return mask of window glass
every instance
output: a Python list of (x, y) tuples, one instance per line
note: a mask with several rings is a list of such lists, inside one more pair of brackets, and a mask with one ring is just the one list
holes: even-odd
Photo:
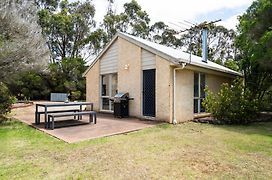
[(206, 112), (205, 111), (205, 110), (203, 106), (202, 107), (202, 102), (205, 97), (205, 84), (206, 86), (205, 79), (205, 74), (201, 73), (194, 73), (194, 113)]
[(204, 92), (205, 88), (205, 74), (201, 74), (200, 77), (200, 96), (201, 98), (205, 98), (205, 90)]
[(110, 110), (112, 110), (113, 112), (114, 108), (114, 102), (112, 101), (110, 101), (111, 106)]
[(115, 93), (116, 95), (118, 91), (117, 90), (117, 74), (112, 74), (111, 82), (112, 80), (111, 85), (112, 85), (111, 92), (112, 90), (111, 94), (111, 97), (115, 96)]
[(109, 108), (109, 98), (102, 98), (102, 109), (105, 110), (109, 110), (110, 106)]
[(102, 94), (101, 92), (102, 96), (109, 96), (109, 75), (102, 75)]
[(194, 113), (198, 113), (198, 99), (194, 99)]
[(203, 99), (200, 99), (200, 112), (205, 112), (204, 106), (202, 105)]
[(101, 104), (101, 108), (104, 110), (113, 110), (113, 103), (114, 102), (110, 101), (110, 97), (114, 97), (118, 90), (117, 89), (118, 82), (117, 73), (113, 74), (109, 74), (103, 75), (101, 77), (101, 100), (102, 98)]
[(198, 73), (194, 73), (194, 97), (199, 97), (199, 74)]

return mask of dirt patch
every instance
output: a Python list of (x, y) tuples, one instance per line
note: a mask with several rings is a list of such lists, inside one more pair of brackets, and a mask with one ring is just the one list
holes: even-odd
[(31, 102), (26, 103), (22, 102), (18, 102), (18, 103), (13, 104), (11, 108), (13, 109), (27, 107), (31, 106), (35, 103)]

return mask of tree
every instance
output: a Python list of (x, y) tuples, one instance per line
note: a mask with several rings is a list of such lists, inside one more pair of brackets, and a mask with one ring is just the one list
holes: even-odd
[(95, 22), (93, 18), (95, 13), (95, 9), (93, 4), (89, 1), (81, 2), (76, 2), (70, 3), (66, 0), (62, 0), (59, 4), (56, 10), (48, 8), (43, 9), (39, 11), (39, 24), (42, 26), (43, 32), (46, 38), (48, 46), (52, 54), (51, 55), (52, 62), (56, 62), (56, 60), (60, 60), (66, 58), (75, 58), (80, 57), (81, 53), (86, 47), (88, 43), (86, 40), (90, 33), (91, 29), (95, 27)]
[(51, 63), (49, 67), (50, 71), (50, 75), (47, 77), (50, 89), (54, 92), (63, 92), (68, 93), (73, 96), (75, 94), (77, 94), (77, 98), (85, 99), (85, 80), (82, 76), (83, 72), (86, 70), (85, 61), (81, 58), (64, 58), (61, 62)]
[[(208, 59), (212, 61), (216, 62), (220, 64), (224, 64), (225, 61), (229, 59), (235, 59), (236, 57), (236, 50), (234, 42), (235, 38), (235, 31), (233, 30), (229, 30), (222, 26), (219, 26), (212, 24), (208, 27), (209, 32), (208, 33), (207, 41), (208, 49)], [(192, 27), (187, 33), (183, 33), (181, 36), (181, 41), (183, 42), (183, 46), (187, 52), (191, 52), (196, 55), (201, 56), (202, 52), (202, 47), (201, 28), (197, 27)]]
[(149, 34), (150, 27), (149, 26), (150, 20), (149, 16), (146, 12), (142, 10), (141, 6), (134, 0), (130, 1), (132, 2), (126, 3), (124, 5), (124, 12), (119, 13), (121, 14), (116, 14), (112, 8), (111, 3), (112, 5), (113, 1), (109, 1), (110, 4), (108, 10), (107, 14), (105, 15), (103, 20), (102, 27), (108, 35), (108, 40), (112, 39), (112, 38), (116, 33), (117, 31), (124, 32), (128, 33), (129, 34), (143, 38), (148, 38)]
[(271, 30), (272, 24), (271, 18), (272, 16), (272, 0), (258, 0), (253, 2), (251, 6), (247, 10), (239, 19), (238, 34), (236, 41), (237, 46), (240, 52), (240, 59), (241, 67), (244, 73), (245, 79), (245, 83), (246, 87), (250, 90), (252, 94), (252, 98), (257, 98), (262, 103), (263, 98), (268, 92), (272, 85), (272, 28)]
[[(15, 98), (11, 97), (9, 90), (5, 84), (1, 82), (0, 83), (0, 117), (3, 115), (9, 112), (10, 112), (12, 103), (14, 103), (14, 99)], [(1, 122), (1, 118), (0, 118), (0, 122)]]
[(151, 40), (157, 43), (168, 46), (176, 48), (181, 48), (183, 45), (182, 41), (177, 36), (178, 32), (172, 29), (167, 25), (163, 22), (161, 21), (155, 23), (151, 26), (150, 31)]
[(58, 6), (60, 0), (34, 0), (37, 6), (41, 9), (47, 9), (51, 11), (55, 11)]
[(149, 15), (145, 12), (147, 11), (143, 11), (141, 7), (137, 2), (136, 0), (133, 0), (129, 3), (125, 3), (124, 6), (124, 11), (123, 16), (127, 16), (126, 21), (127, 19), (126, 23), (130, 25), (129, 26), (130, 34), (146, 39), (148, 37), (149, 33), (149, 24), (150, 20)]
[(50, 91), (46, 77), (48, 75), (43, 72), (39, 72), (35, 70), (27, 70), (29, 71), (25, 71), (18, 73), (16, 73), (10, 76), (7, 85), (9, 87), (11, 94), (12, 94), (18, 98), (16, 99), (23, 100), (28, 99), (35, 100), (48, 99), (49, 95), (50, 95)]
[(108, 41), (109, 40), (106, 32), (99, 28), (93, 32), (87, 37), (86, 41), (89, 42), (89, 48), (87, 48), (91, 51), (91, 55), (99, 55), (97, 54), (101, 51)]
[(45, 41), (42, 35), (40, 26), (36, 23), (37, 21), (37, 15), (36, 17), (37, 10), (34, 4), (30, 1), (25, 1), (19, 0), (17, 1), (7, 0), (0, 2), (0, 44), (0, 81), (2, 81), (11, 74), (22, 70), (31, 68), (42, 69), (45, 67), (49, 58), (49, 52), (46, 46)]

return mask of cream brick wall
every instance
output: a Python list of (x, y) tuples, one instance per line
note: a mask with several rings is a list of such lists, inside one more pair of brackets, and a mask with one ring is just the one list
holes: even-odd
[(94, 104), (94, 109), (95, 111), (99, 111), (100, 109), (100, 104), (99, 106), (100, 100), (99, 96), (100, 98), (99, 87), (100, 83), (99, 68), (100, 68), (99, 61), (97, 61), (94, 66), (90, 69), (86, 76), (86, 100), (89, 102), (93, 102)]
[(168, 122), (171, 122), (172, 114), (172, 109), (171, 111), (172, 103), (171, 99), (172, 93), (172, 73), (170, 65), (171, 63), (168, 61), (164, 59), (159, 56), (156, 56), (156, 120)]
[(190, 70), (182, 69), (184, 70), (177, 70), (176, 75), (176, 94), (175, 101), (176, 109), (175, 116), (176, 114), (176, 119), (178, 123), (187, 121), (193, 119), (193, 100), (194, 76), (194, 72)]
[(233, 79), (226, 77), (210, 74), (206, 74), (206, 84), (208, 87), (208, 89), (214, 92), (218, 92), (219, 91), (222, 84), (225, 83), (230, 83)]
[[(121, 92), (129, 92), (130, 97), (134, 97), (134, 100), (130, 101), (129, 105), (130, 115), (133, 116), (141, 116), (141, 83), (141, 48), (121, 38), (118, 38), (118, 42), (119, 50), (118, 55), (119, 53), (118, 60), (118, 91)], [(126, 65), (130, 65), (128, 69), (124, 69)]]

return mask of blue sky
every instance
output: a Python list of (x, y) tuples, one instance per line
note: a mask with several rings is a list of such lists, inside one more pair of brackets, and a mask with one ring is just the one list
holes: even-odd
[[(141, 5), (142, 9), (146, 11), (150, 16), (152, 23), (158, 21), (163, 21), (174, 28), (179, 29), (181, 28), (174, 25), (172, 23), (185, 27), (178, 22), (183, 22), (186, 20), (191, 22), (200, 23), (204, 21), (210, 21), (220, 19), (223, 21), (217, 24), (226, 26), (228, 28), (234, 28), (237, 23), (237, 16), (243, 14), (245, 11), (251, 4), (254, 0), (166, 0), (136, 0)], [(92, 0), (96, 8), (96, 14), (95, 19), (99, 22), (101, 22), (106, 12), (107, 6), (107, 0)], [(121, 12), (123, 9), (123, 4), (132, 0), (115, 0), (115, 4), (114, 7), (117, 13)]]

